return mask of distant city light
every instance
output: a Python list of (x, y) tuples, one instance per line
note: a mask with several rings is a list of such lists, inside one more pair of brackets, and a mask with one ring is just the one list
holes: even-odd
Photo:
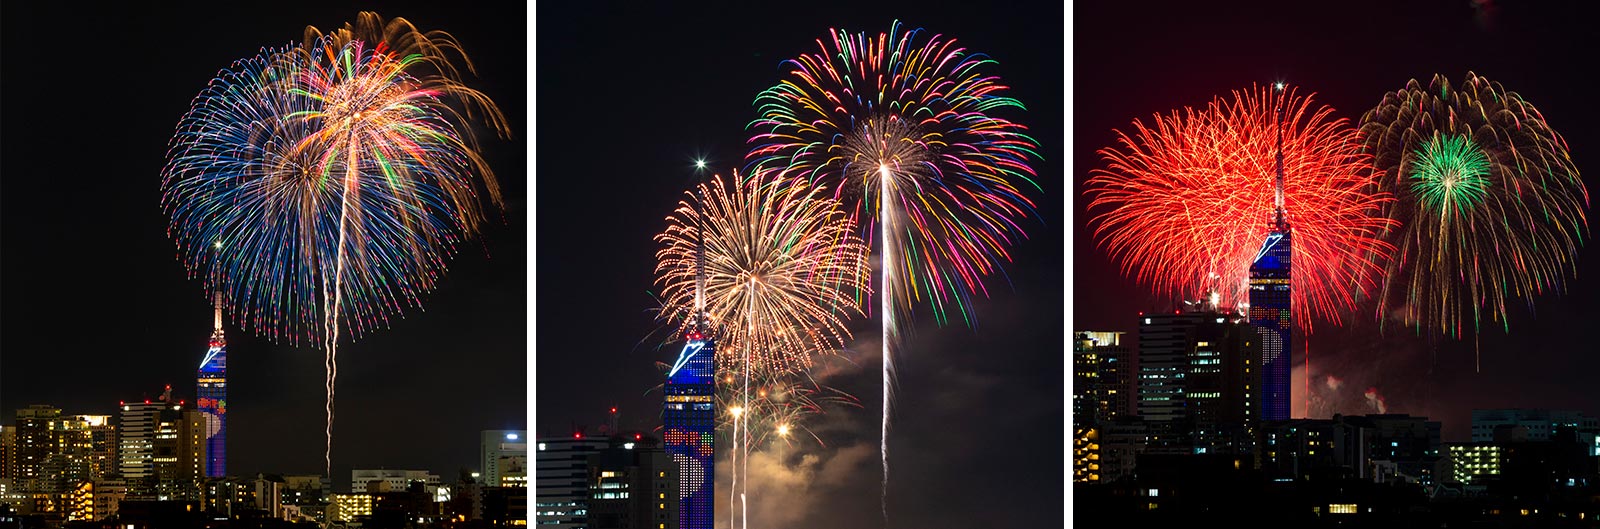
[(509, 433), (507, 434), (506, 435), (506, 439), (511, 440), (516, 440), (520, 437), (515, 433)]

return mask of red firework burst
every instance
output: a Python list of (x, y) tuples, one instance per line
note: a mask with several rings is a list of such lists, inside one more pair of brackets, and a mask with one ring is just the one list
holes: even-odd
[(1293, 234), (1292, 319), (1309, 329), (1312, 315), (1337, 324), (1341, 314), (1371, 290), (1382, 269), (1375, 263), (1393, 250), (1376, 236), (1390, 222), (1380, 215), (1388, 196), (1374, 193), (1370, 156), (1362, 154), (1356, 130), (1344, 118), (1333, 119), (1331, 106), (1312, 106), (1312, 97), (1260, 86), (1243, 91), (1234, 91), (1231, 99), (1215, 98), (1206, 108), (1155, 116), (1152, 128), (1135, 119), (1132, 134), (1117, 131), (1119, 145), (1099, 150), (1107, 166), (1093, 170), (1085, 185), (1094, 236), (1126, 273), (1162, 294), (1188, 299), (1205, 290), (1217, 291), (1226, 307), (1247, 301), (1249, 268), (1274, 222), (1276, 188), (1274, 172), (1280, 128), (1276, 109), (1282, 107), (1283, 206)]

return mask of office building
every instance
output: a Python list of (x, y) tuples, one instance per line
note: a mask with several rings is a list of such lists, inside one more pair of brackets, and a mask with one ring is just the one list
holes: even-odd
[[(591, 438), (580, 433), (575, 433), (568, 437), (539, 438), (536, 443), (535, 524), (544, 529), (571, 529), (586, 528), (589, 515), (588, 458), (611, 446), (608, 440)], [(464, 490), (464, 498), (476, 493), (472, 490)]]
[(1258, 408), (1261, 381), (1258, 361), (1260, 344), (1255, 329), (1233, 313), (1219, 310), (1212, 302), (1191, 303), (1190, 309), (1168, 314), (1146, 314), (1139, 316), (1138, 390), (1140, 418), (1147, 423), (1150, 449), (1169, 454), (1196, 453), (1254, 453), (1256, 429), (1260, 419)]
[(663, 437), (665, 449), (679, 465), (680, 518), (679, 527), (683, 529), (712, 529), (714, 522), (714, 437), (717, 417), (714, 388), (715, 372), (715, 342), (696, 328), (685, 333), (685, 345), (670, 369), (664, 389), (663, 420)]
[(1098, 424), (1135, 414), (1137, 394), (1135, 359), (1131, 349), (1123, 340), (1124, 332), (1105, 332), (1085, 331), (1076, 334), (1073, 362), (1074, 372), (1073, 421), (1077, 424)]
[(481, 432), (480, 445), (480, 469), (481, 483), (491, 487), (508, 486), (526, 486), (528, 445), (525, 430), (488, 430)]
[(675, 529), (679, 527), (678, 464), (663, 450), (655, 439), (641, 435), (633, 437), (613, 437), (610, 447), (588, 457), (588, 484), (590, 499), (588, 522), (589, 529)]
[(427, 490), (435, 490), (440, 486), (441, 480), (440, 476), (423, 470), (369, 469), (352, 469), (351, 488), (352, 493), (361, 494), (374, 494), (386, 492), (400, 492), (409, 490), (413, 483), (419, 483)]
[[(158, 478), (156, 456), (158, 435), (162, 436), (163, 446), (163, 466), (169, 475), (176, 475), (180, 444), (177, 439), (183, 405), (171, 399), (171, 389), (168, 385), (165, 392), (156, 400), (124, 401), (121, 405), (121, 422), (119, 430), (119, 467), (130, 496), (146, 499), (155, 499)], [(183, 432), (192, 435), (193, 431)]]
[(77, 506), (85, 503), (84, 492), (78, 490), (80, 485), (98, 477), (94, 460), (91, 431), (88, 422), (74, 417), (59, 417), (49, 421), (51, 445), (40, 468), (40, 474), (36, 482), (36, 491), (42, 492), (78, 494), (74, 498)]
[(17, 430), (15, 426), (0, 425), (0, 493), (4, 493), (14, 488), (14, 482), (16, 469), (17, 441)]
[(205, 413), (206, 422), (203, 432), (206, 457), (203, 470), (204, 476), (214, 478), (226, 475), (226, 407), (227, 398), (226, 377), (226, 341), (222, 326), (222, 299), (220, 291), (214, 298), (214, 328), (209, 341), (208, 348), (197, 370), (196, 406)]
[[(1579, 433), (1589, 433), (1589, 439), (1600, 430), (1600, 418), (1584, 416), (1581, 412), (1572, 410), (1524, 409), (1475, 409), (1472, 413), (1472, 441), (1478, 443), (1502, 441), (1549, 441), (1560, 429), (1569, 429)], [(1507, 439), (1496, 439), (1497, 430), (1502, 437)]]
[(90, 433), (91, 455), (94, 475), (98, 478), (110, 474), (118, 473), (120, 469), (118, 465), (119, 437), (113, 417), (108, 415), (78, 415), (73, 418), (84, 422), (88, 427)]
[(1449, 482), (1467, 485), (1482, 485), (1487, 481), (1496, 478), (1500, 475), (1503, 458), (1501, 447), (1492, 443), (1471, 442), (1473, 443), (1451, 443), (1445, 446), (1451, 462)]
[(127, 496), (127, 488), (123, 480), (102, 479), (94, 481), (93, 492), (93, 506), (90, 520), (103, 520), (118, 512), (120, 502)]

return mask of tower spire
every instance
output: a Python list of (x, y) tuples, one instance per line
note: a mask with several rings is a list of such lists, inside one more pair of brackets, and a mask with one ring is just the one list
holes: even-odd
[(214, 332), (221, 333), (222, 329), (222, 293), (219, 291), (214, 294)]
[(697, 187), (699, 196), (696, 202), (696, 218), (697, 222), (696, 231), (697, 240), (696, 246), (695, 312), (693, 316), (695, 324), (694, 330), (696, 334), (704, 334), (703, 323), (705, 316), (705, 302), (704, 298), (705, 282), (705, 261), (704, 248), (705, 236), (704, 203), (706, 199), (704, 172), (705, 163), (702, 159), (696, 162), (696, 173), (700, 182)]
[(1275, 180), (1275, 214), (1274, 227), (1279, 230), (1284, 229), (1286, 222), (1284, 212), (1284, 161), (1282, 128), (1283, 124), (1284, 104), (1286, 100), (1285, 83), (1279, 82), (1274, 85), (1276, 90), (1279, 94), (1277, 107), (1275, 112), (1276, 116), (1276, 141)]

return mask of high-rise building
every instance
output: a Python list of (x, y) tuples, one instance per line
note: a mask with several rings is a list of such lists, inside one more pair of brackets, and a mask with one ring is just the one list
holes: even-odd
[[(573, 529), (586, 528), (589, 514), (588, 457), (609, 447), (610, 443), (605, 439), (591, 438), (580, 433), (575, 433), (569, 437), (542, 438), (537, 440), (535, 498), (535, 524), (544, 529)], [(466, 490), (464, 495), (470, 495), (474, 491)]]
[(42, 465), (38, 482), (38, 491), (58, 493), (77, 493), (75, 505), (82, 506), (84, 495), (78, 486), (98, 477), (93, 456), (92, 437), (88, 421), (73, 417), (60, 417), (50, 421), (51, 446)]
[(216, 293), (214, 301), (214, 329), (210, 338), (207, 351), (197, 370), (197, 407), (206, 414), (206, 425), (204, 432), (206, 459), (204, 463), (204, 477), (223, 477), (226, 473), (226, 341), (222, 326), (222, 304), (221, 293)]
[(588, 484), (590, 499), (588, 522), (588, 529), (678, 529), (679, 517), (678, 466), (653, 438), (639, 437), (614, 437), (609, 448), (588, 457)]
[(43, 465), (52, 452), (55, 441), (52, 431), (52, 423), (61, 417), (61, 409), (48, 405), (33, 405), (27, 408), (16, 410), (16, 438), (15, 467), (13, 487), (19, 491), (26, 492), (43, 491)]
[(1073, 419), (1076, 424), (1099, 424), (1124, 417), (1133, 416), (1137, 405), (1136, 373), (1131, 348), (1123, 342), (1123, 332), (1100, 332), (1087, 331), (1077, 333), (1074, 350), (1074, 376)]
[(158, 499), (169, 500), (200, 500), (206, 453), (205, 435), (211, 417), (206, 412), (192, 408), (187, 408), (181, 403), (159, 413), (153, 446), (152, 459)]
[(1188, 365), (1188, 357), (1192, 346), (1191, 331), (1209, 318), (1216, 319), (1215, 315), (1198, 312), (1176, 312), (1172, 314), (1146, 314), (1140, 316), (1138, 363), (1138, 415), (1148, 422), (1174, 421), (1183, 417), (1186, 401), (1182, 386)]
[(1249, 318), (1260, 334), (1261, 352), (1262, 385), (1260, 413), (1263, 420), (1281, 421), (1290, 419), (1292, 354), (1291, 263), (1292, 248), (1291, 231), (1280, 210), (1277, 221), (1250, 267)]
[(510, 486), (526, 487), (528, 447), (525, 430), (488, 430), (481, 432), (480, 447), (480, 468), (482, 483), (489, 487)]
[(683, 529), (712, 529), (714, 521), (714, 436), (716, 423), (714, 341), (696, 329), (685, 333), (686, 343), (670, 370), (664, 387), (663, 436), (665, 449), (679, 466), (680, 518), (679, 527)]
[(1259, 342), (1255, 329), (1233, 313), (1221, 310), (1209, 299), (1190, 304), (1189, 309), (1169, 314), (1146, 314), (1140, 316), (1138, 367), (1139, 417), (1147, 423), (1148, 447), (1158, 453), (1222, 453), (1241, 454), (1254, 452), (1256, 430), (1260, 420), (1257, 408), (1260, 389)]
[(5, 487), (6, 490), (0, 490), (1, 494), (15, 488), (16, 459), (17, 447), (17, 430), (15, 426), (0, 425), (0, 487)]
[(119, 472), (118, 460), (119, 442), (119, 436), (112, 417), (108, 415), (78, 415), (73, 418), (86, 423), (90, 433), (91, 453), (94, 475), (98, 478)]
[(119, 439), (119, 466), (130, 496), (141, 497), (154, 494), (157, 481), (155, 456), (157, 436), (163, 420), (163, 412), (175, 413), (181, 410), (181, 404), (170, 401), (170, 386), (160, 399), (154, 401), (147, 399), (137, 402), (124, 401), (121, 406), (121, 424)]

